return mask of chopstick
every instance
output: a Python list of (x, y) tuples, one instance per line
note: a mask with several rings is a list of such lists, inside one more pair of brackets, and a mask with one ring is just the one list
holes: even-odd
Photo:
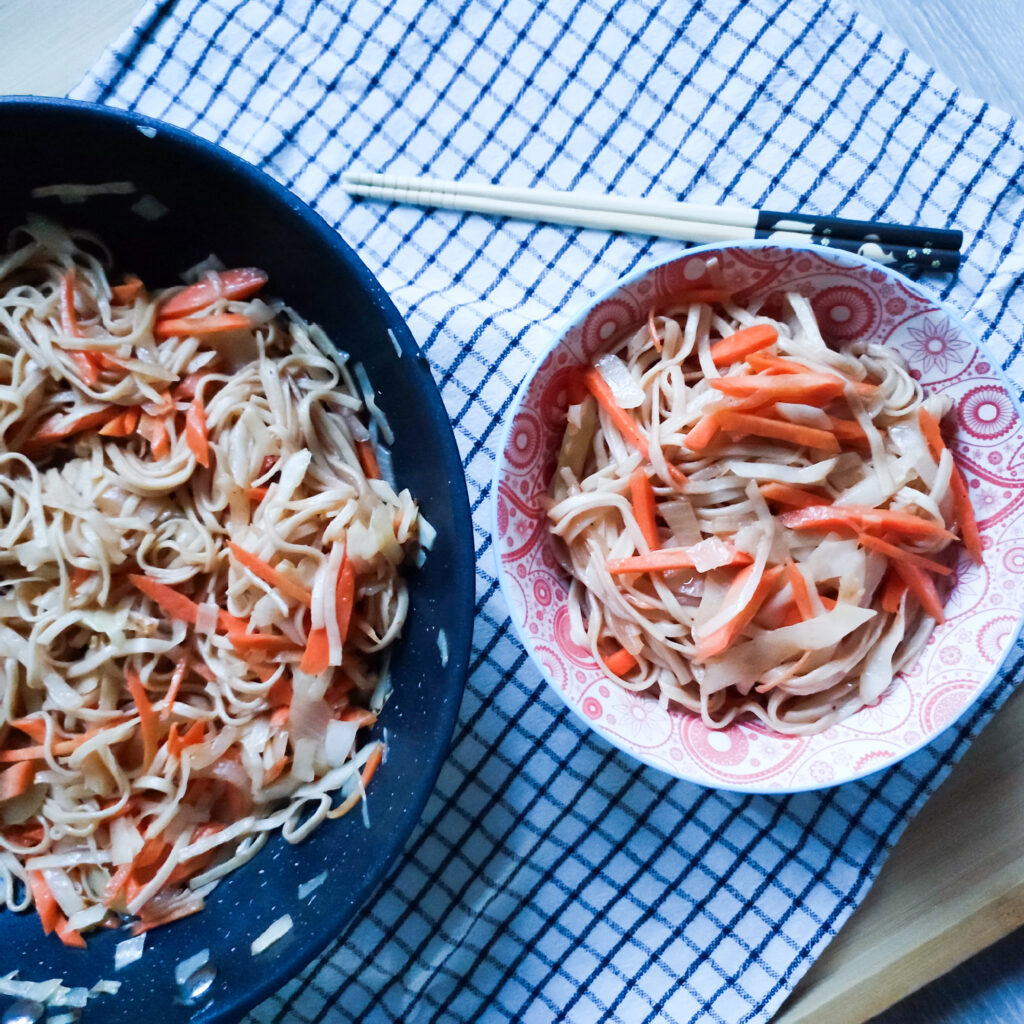
[(853, 252), (903, 270), (947, 272), (958, 269), (963, 235), (960, 231), (739, 207), (640, 199), (617, 196), (501, 186), (351, 170), (342, 175), (342, 187), (351, 194), (374, 199), (605, 230), (706, 243), (718, 243), (749, 239), (768, 239), (778, 242), (810, 243)]

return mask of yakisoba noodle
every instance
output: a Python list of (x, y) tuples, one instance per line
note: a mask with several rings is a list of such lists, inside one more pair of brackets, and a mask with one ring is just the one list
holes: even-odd
[(780, 733), (818, 732), (883, 695), (900, 668), (915, 658), (942, 611), (956, 533), (977, 561), (982, 548), (964, 481), (939, 431), (948, 399), (925, 395), (897, 353), (866, 340), (835, 349), (824, 342), (807, 298), (793, 292), (769, 315), (711, 295), (649, 319), (649, 323), (572, 380), (566, 433), (550, 492), (549, 519), (571, 577), (569, 604), (572, 638), (593, 653), (609, 677), (628, 690), (652, 694), (698, 715), (712, 728), (752, 715)]
[(384, 749), (358, 731), (374, 722), (387, 693), (383, 653), (402, 629), (408, 600), (398, 567), (431, 533), (410, 495), (382, 479), (375, 440), (389, 429), (379, 412), (367, 416), (365, 375), (336, 354), (321, 333), (283, 305), (257, 297), (266, 278), (259, 270), (196, 270), (191, 286), (152, 293), (134, 277), (112, 287), (99, 241), (33, 220), (14, 234), (0, 271), (0, 903), (18, 911), (35, 903), (44, 927), (77, 946), (84, 930), (130, 915), (140, 930), (195, 912), (216, 880), (251, 857), (275, 829), (293, 843), (358, 803)]

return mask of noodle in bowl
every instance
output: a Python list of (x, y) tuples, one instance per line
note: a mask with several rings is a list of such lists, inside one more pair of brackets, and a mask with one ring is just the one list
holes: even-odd
[[(755, 243), (699, 249), (629, 276), (570, 321), (521, 387), (504, 442), (494, 487), (494, 536), (501, 582), (516, 630), (542, 673), (580, 719), (623, 750), (665, 771), (709, 785), (748, 791), (788, 792), (844, 782), (890, 765), (938, 735), (985, 689), (1016, 636), (1023, 582), (1011, 553), (1024, 531), (1018, 510), (1024, 482), (1012, 454), (1024, 444), (1018, 410), (1003, 381), (954, 316), (905, 279), (864, 260), (824, 251)], [(754, 343), (749, 366), (715, 365), (709, 356), (708, 327), (713, 339), (746, 328)], [(809, 608), (804, 580), (824, 581), (821, 607)], [(690, 451), (677, 440), (699, 425), (707, 436)], [(908, 549), (914, 568), (896, 573), (897, 548)], [(711, 444), (710, 421), (728, 430), (728, 444)], [(759, 397), (781, 394), (770, 423)], [(920, 589), (919, 566), (935, 574), (937, 588)], [(884, 442), (900, 479), (885, 480)], [(980, 659), (964, 647), (973, 634), (983, 638)], [(929, 431), (947, 412), (945, 442)], [(899, 462), (913, 436), (921, 457)], [(981, 533), (971, 536), (970, 508), (976, 509)], [(901, 602), (902, 578), (912, 578), (912, 594)], [(911, 537), (926, 518), (930, 538)], [(799, 657), (798, 635), (815, 648)], [(845, 504), (857, 522), (832, 512)], [(661, 446), (683, 455), (664, 462)], [(872, 507), (891, 518), (882, 528)], [(981, 421), (997, 414), (999, 431)], [(971, 552), (950, 541), (964, 535)]]

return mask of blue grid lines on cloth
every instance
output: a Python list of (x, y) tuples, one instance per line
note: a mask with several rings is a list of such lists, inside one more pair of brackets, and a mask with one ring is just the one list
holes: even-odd
[(556, 0), (543, 4), (504, 4), (499, 0), (279, 2), (264, 0), (183, 0), (150, 5), (74, 95), (141, 111), (196, 131), (262, 167), (314, 206), (357, 250), (405, 315), (438, 380), (460, 446), (473, 508), (478, 558), (477, 613), (472, 669), (452, 752), (417, 834), (376, 903), (300, 976), (252, 1014), (252, 1021), (717, 1021), (766, 1021), (862, 897), (906, 823), (1012, 688), (1024, 663), (1016, 652), (1002, 677), (953, 731), (893, 769), (838, 789), (777, 799), (704, 790), (637, 766), (579, 727), (547, 688), (512, 636), (493, 570), (487, 498), (501, 422), (520, 380), (547, 341), (550, 321), (640, 263), (676, 250), (662, 241), (351, 201), (338, 184), (351, 164), (381, 171), (810, 210), (905, 222), (951, 223), (967, 232), (966, 262), (957, 280), (924, 286), (960, 308), (1013, 379), (1020, 381), (1024, 259), (1014, 252), (1023, 216), (1020, 130), (1007, 117), (967, 97), (843, 5), (811, 0), (712, 0), (648, 4), (627, 0)]

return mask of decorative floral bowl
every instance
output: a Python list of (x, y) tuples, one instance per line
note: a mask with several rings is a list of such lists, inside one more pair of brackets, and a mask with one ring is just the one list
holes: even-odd
[[(493, 535), (500, 581), (518, 635), (546, 679), (580, 720), (621, 750), (658, 769), (704, 785), (747, 792), (780, 793), (814, 789), (849, 781), (883, 769), (922, 747), (953, 723), (988, 686), (1018, 635), (1024, 603), (1024, 424), (1001, 372), (971, 338), (960, 320), (904, 277), (855, 256), (814, 247), (804, 248), (752, 242), (690, 249), (677, 258), (631, 273), (562, 325), (517, 394), (503, 442), (493, 489)], [(566, 581), (558, 563), (540, 499), (547, 491), (564, 428), (568, 370), (607, 350), (645, 322), (649, 310), (709, 286), (707, 260), (716, 257), (730, 286), (742, 301), (797, 289), (810, 298), (825, 338), (839, 343), (865, 337), (899, 350), (926, 389), (952, 398), (956, 428), (953, 452), (967, 480), (983, 538), (984, 564), (980, 567), (961, 555), (946, 603), (947, 623), (935, 629), (919, 661), (898, 677), (881, 699), (820, 734), (792, 738), (747, 720), (716, 731), (680, 707), (661, 708), (656, 698), (632, 694), (609, 681), (588, 652), (570, 639)]]

